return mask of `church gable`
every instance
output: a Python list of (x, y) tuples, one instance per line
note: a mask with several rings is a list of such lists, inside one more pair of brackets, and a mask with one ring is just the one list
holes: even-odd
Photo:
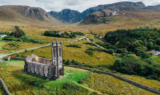
[(64, 75), (64, 69), (62, 55), (62, 45), (61, 41), (59, 45), (58, 43), (57, 40), (55, 45), (52, 41), (52, 59), (48, 59), (39, 57), (33, 54), (31, 56), (27, 56), (26, 61), (25, 59), (25, 64), (24, 68), (26, 73), (31, 73), (39, 76), (46, 77), (48, 79), (50, 79), (54, 77), (58, 79), (59, 77)]

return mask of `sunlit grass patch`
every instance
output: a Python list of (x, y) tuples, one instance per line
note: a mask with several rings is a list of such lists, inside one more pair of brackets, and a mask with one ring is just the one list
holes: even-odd
[[(43, 46), (44, 44), (28, 43), (18, 42), (12, 42), (8, 41), (6, 42), (2, 42), (2, 44), (0, 46), (1, 46), (0, 49), (0, 53), (10, 53), (18, 51), (27, 49), (40, 46)], [(12, 46), (5, 43), (16, 43), (20, 45), (19, 47)]]
[(96, 73), (89, 72), (87, 76), (89, 77), (83, 79), (84, 82), (91, 88), (107, 94), (115, 94), (122, 95), (120, 94), (129, 95), (156, 95), (156, 94), (149, 91), (145, 90), (133, 85), (126, 82), (113, 77), (109, 75), (104, 74)]
[[(53, 79), (49, 81), (45, 78), (40, 77), (32, 74), (25, 73), (24, 70), (24, 61), (19, 61), (11, 60), (11, 61), (0, 64), (0, 76), (4, 81), (5, 83), (12, 95), (23, 95), (25, 94), (32, 95), (36, 94), (37, 95), (38, 93), (43, 95), (48, 94), (51, 92), (54, 93), (58, 93), (55, 91), (62, 92), (65, 90), (61, 88), (64, 83), (78, 83), (82, 78), (86, 77), (86, 74), (88, 71), (80, 69), (68, 67), (63, 68), (65, 69), (65, 73), (64, 77), (61, 77), (61, 78), (57, 80)], [(80, 93), (88, 93), (87, 90), (83, 89), (84, 90), (80, 89), (83, 91), (79, 92)], [(0, 90), (0, 93), (3, 93), (3, 90)], [(69, 93), (67, 89), (66, 91), (67, 93), (65, 94)], [(78, 91), (76, 90), (77, 92), (75, 93), (78, 93)], [(32, 85), (31, 83), (32, 81)]]
[[(85, 40), (82, 40), (84, 41), (79, 41), (71, 43), (64, 43), (62, 44), (63, 50), (63, 59), (67, 60), (67, 59), (71, 60), (74, 59), (79, 62), (82, 63), (92, 65), (98, 65), (107, 64), (111, 64), (115, 61), (116, 57), (110, 54), (103, 52), (94, 51), (94, 52), (93, 56), (91, 56), (86, 53), (85, 54), (85, 50), (91, 47), (93, 48), (97, 48), (94, 46), (93, 46), (85, 44), (83, 44), (89, 41)], [(26, 56), (33, 54), (43, 57), (51, 59), (51, 47), (44, 47), (46, 48), (41, 48), (36, 50), (26, 51), (28, 52), (19, 53), (19, 55), (27, 57)], [(65, 46), (67, 45), (71, 45), (69, 44), (81, 46), (81, 48), (67, 47)], [(12, 56), (14, 56), (18, 55), (16, 54), (14, 55)]]
[(160, 64), (160, 56), (152, 56), (152, 57), (154, 60), (154, 62)]
[(119, 74), (116, 74), (126, 78), (136, 82), (139, 83), (140, 83), (149, 87), (159, 90), (160, 86), (160, 82), (156, 80), (151, 79), (147, 79), (144, 77), (133, 75), (121, 74), (117, 73)]

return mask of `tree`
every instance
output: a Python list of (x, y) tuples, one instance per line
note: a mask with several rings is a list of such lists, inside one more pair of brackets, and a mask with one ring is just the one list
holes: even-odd
[(23, 36), (25, 36), (25, 35), (24, 31), (19, 28), (18, 26), (14, 26), (13, 31), (12, 33), (13, 37), (19, 38)]
[(160, 45), (160, 39), (159, 37), (156, 41), (157, 44)]
[(67, 59), (66, 64), (67, 65), (71, 65), (71, 63), (69, 59)]
[(153, 48), (153, 42), (149, 42), (148, 44), (148, 48), (151, 49)]

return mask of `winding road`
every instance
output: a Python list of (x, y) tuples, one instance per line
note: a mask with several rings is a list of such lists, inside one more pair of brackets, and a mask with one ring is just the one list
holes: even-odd
[[(11, 55), (17, 53), (24, 52), (26, 50), (33, 50), (38, 49), (43, 47), (50, 46), (52, 44), (49, 44), (41, 46), (28, 49), (22, 50), (15, 52), (7, 54), (0, 54), (0, 59), (6, 56)], [(75, 40), (71, 41), (65, 41), (62, 43), (71, 43), (82, 40), (83, 39), (85, 39), (89, 42), (93, 43), (98, 47), (102, 49), (106, 49), (105, 48), (89, 40), (90, 39), (86, 37), (82, 37)]]

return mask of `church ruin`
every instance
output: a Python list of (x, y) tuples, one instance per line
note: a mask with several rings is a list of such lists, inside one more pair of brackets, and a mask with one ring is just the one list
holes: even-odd
[(62, 76), (64, 76), (64, 68), (63, 64), (62, 51), (62, 45), (61, 41), (59, 45), (58, 43), (57, 40), (55, 45), (52, 40), (52, 60), (39, 57), (33, 54), (32, 55), (27, 57), (25, 60), (25, 64), (24, 69), (26, 73), (29, 73), (37, 75), (43, 77), (47, 78), (48, 80), (54, 78), (58, 79)]

